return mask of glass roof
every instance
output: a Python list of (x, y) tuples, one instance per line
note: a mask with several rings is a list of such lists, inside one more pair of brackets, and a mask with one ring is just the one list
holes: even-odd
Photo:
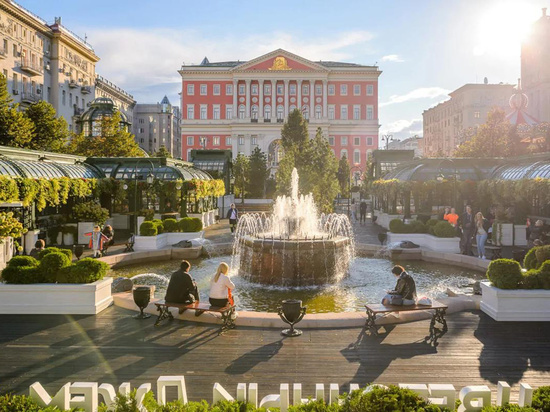
[(198, 168), (207, 171), (217, 171), (222, 172), (225, 170), (225, 166), (227, 163), (226, 161), (218, 160), (194, 160), (193, 165)]
[(24, 175), (23, 177), (36, 178), (54, 178), (65, 177), (63, 170), (59, 168), (56, 164), (40, 161), (13, 160), (12, 162), (21, 170), (23, 171)]
[(534, 163), (530, 163), (518, 165), (505, 165), (495, 170), (495, 171), (491, 177), (494, 179), (511, 180), (516, 180), (525, 178), (532, 179), (539, 177), (542, 178), (550, 178), (550, 159)]
[(436, 159), (428, 159), (424, 161), (416, 161), (403, 163), (382, 177), (386, 180), (395, 179), (403, 181), (424, 181), (435, 180), (438, 176), (442, 176), (446, 179), (453, 179), (455, 175), (458, 180), (481, 180), (488, 175), (488, 170), (483, 170), (478, 167), (468, 160), (451, 161), (447, 159), (440, 160)]
[(75, 164), (71, 165), (67, 164), (57, 164), (57, 166), (63, 170), (66, 176), (73, 178), (100, 178), (105, 177), (98, 170), (89, 165), (81, 163), (82, 164)]
[(11, 161), (5, 160), (1, 159), (3, 160), (0, 160), (0, 174), (4, 176), (17, 177), (21, 177), (21, 173), (16, 169)]
[(136, 179), (136, 174), (138, 180), (145, 180), (150, 173), (154, 175), (155, 179), (164, 180), (176, 180), (181, 178), (181, 176), (178, 172), (178, 170), (169, 166), (161, 166), (151, 169), (151, 165), (147, 164), (143, 164), (136, 168), (135, 165), (121, 165), (116, 170), (113, 177), (117, 179), (131, 180)]

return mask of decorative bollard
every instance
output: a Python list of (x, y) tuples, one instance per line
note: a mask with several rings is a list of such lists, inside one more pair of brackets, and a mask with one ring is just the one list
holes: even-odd
[(135, 319), (148, 319), (151, 315), (143, 312), (148, 305), (150, 301), (150, 288), (146, 286), (138, 286), (133, 289), (133, 296), (135, 304), (140, 308), (140, 314), (134, 316)]
[(77, 258), (78, 261), (83, 254), (84, 250), (84, 246), (80, 245), (75, 245), (74, 248), (74, 253)]
[(378, 233), (378, 239), (380, 242), (382, 246), (387, 239), (387, 234), (385, 233)]
[(285, 336), (290, 337), (299, 336), (302, 334), (302, 330), (294, 329), (295, 324), (302, 320), (306, 312), (307, 307), (302, 307), (302, 300), (297, 300), (291, 299), (289, 300), (284, 300), (281, 307), (279, 309), (278, 314), (284, 322), (290, 325), (290, 329), (284, 329), (281, 333)]

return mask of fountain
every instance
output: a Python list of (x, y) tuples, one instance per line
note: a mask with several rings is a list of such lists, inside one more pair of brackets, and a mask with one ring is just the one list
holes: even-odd
[(235, 233), (232, 262), (233, 270), (238, 265), (239, 275), (250, 281), (263, 284), (286, 286), (306, 286), (336, 283), (348, 274), (349, 265), (354, 256), (354, 245), (353, 230), (347, 216), (333, 213), (319, 215), (312, 194), (304, 195), (298, 193), (298, 174), (295, 168), (292, 173), (290, 197), (280, 196), (276, 199), (271, 217), (264, 214), (245, 214), (240, 217)]

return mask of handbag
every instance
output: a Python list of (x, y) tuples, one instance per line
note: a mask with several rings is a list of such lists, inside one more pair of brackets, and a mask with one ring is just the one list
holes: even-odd
[(393, 294), (388, 294), (383, 298), (381, 303), (384, 305), (403, 305), (403, 299), (401, 295)]

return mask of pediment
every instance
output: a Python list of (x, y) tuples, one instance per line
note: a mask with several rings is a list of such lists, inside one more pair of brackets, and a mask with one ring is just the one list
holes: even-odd
[(286, 72), (298, 71), (301, 72), (307, 71), (314, 72), (328, 72), (327, 68), (304, 58), (281, 49), (278, 49), (274, 51), (249, 61), (234, 68), (233, 72), (256, 72), (261, 71)]

